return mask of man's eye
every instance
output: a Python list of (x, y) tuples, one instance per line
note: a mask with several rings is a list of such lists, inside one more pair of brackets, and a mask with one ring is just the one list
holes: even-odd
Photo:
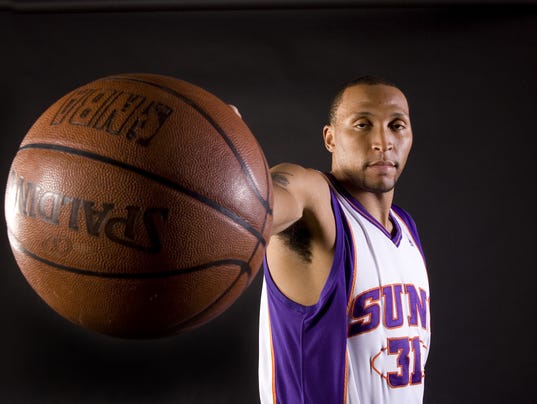
[(365, 129), (365, 128), (369, 127), (369, 123), (365, 122), (357, 122), (354, 126), (357, 128), (361, 129)]
[(402, 130), (406, 128), (406, 125), (402, 123), (398, 122), (390, 125), (391, 129), (397, 131)]

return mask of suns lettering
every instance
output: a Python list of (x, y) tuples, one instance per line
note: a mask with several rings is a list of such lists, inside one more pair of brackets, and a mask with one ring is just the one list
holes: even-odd
[(380, 307), (379, 303), (380, 297), (380, 289), (376, 288), (362, 293), (355, 298), (353, 305), (352, 317), (354, 321), (352, 321), (349, 327), (349, 335), (355, 335), (367, 332), (375, 329), (378, 327), (380, 320)]
[(409, 285), (405, 285), (405, 291), (408, 297), (408, 302), (410, 313), (408, 317), (408, 321), (410, 325), (414, 326), (418, 326), (418, 317), (419, 319), (419, 323), (423, 329), (427, 329), (427, 307), (428, 299), (426, 291), (420, 288), (419, 291), (419, 295), (414, 285), (407, 284)]
[(415, 327), (421, 327), (427, 330), (427, 307), (429, 300), (426, 291), (411, 284), (394, 284), (379, 287), (362, 292), (354, 298), (351, 305), (350, 318), (348, 329), (348, 337), (362, 334), (374, 330), (382, 324), (388, 329), (393, 329), (401, 327), (405, 324), (405, 319), (408, 326)]
[(395, 328), (399, 327), (403, 325), (403, 309), (401, 300), (402, 290), (403, 285), (391, 285), (382, 287), (382, 295), (384, 299), (384, 323), (387, 328)]

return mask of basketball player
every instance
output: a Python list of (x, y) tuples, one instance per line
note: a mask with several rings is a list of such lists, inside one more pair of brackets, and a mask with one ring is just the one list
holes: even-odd
[(292, 164), (280, 164), (271, 169), (274, 191), (274, 214), (273, 235), (267, 248), (264, 266), (264, 282), (261, 300), (259, 377), (261, 402), (291, 404), (422, 403), (424, 387), (424, 366), (427, 358), (430, 336), (429, 288), (422, 250), (414, 222), (404, 210), (392, 204), (395, 185), (404, 168), (412, 143), (412, 132), (407, 101), (400, 89), (379, 78), (363, 77), (348, 84), (334, 99), (329, 120), (323, 131), (325, 146), (332, 156), (331, 172), (326, 174)]

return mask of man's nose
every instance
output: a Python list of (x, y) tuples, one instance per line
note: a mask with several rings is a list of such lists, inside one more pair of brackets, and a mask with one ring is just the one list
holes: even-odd
[(389, 151), (393, 149), (393, 144), (391, 136), (389, 129), (385, 128), (380, 128), (380, 127), (375, 130), (373, 134), (372, 145), (373, 150), (383, 152)]

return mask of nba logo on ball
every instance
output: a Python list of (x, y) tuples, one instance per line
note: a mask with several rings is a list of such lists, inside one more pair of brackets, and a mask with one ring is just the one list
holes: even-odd
[(125, 74), (99, 79), (66, 94), (43, 113), (29, 130), (15, 156), (9, 173), (5, 201), (5, 212), (10, 243), (16, 260), (25, 278), (42, 299), (62, 316), (79, 325), (109, 335), (130, 338), (150, 338), (170, 335), (200, 326), (222, 313), (238, 298), (251, 282), (261, 265), (272, 222), (272, 192), (267, 163), (261, 149), (246, 125), (228, 105), (204, 89), (174, 78), (150, 74)]

